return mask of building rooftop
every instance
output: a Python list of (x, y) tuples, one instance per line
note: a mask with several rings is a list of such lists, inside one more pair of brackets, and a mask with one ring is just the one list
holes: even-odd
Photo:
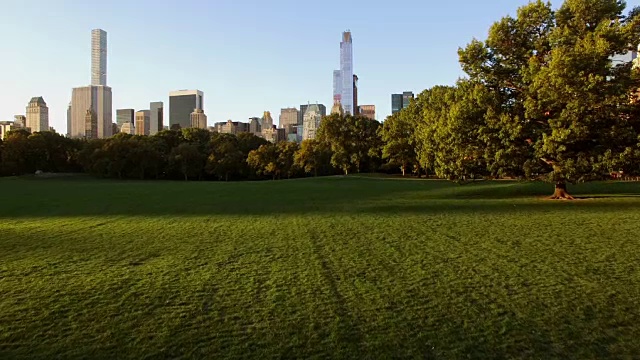
[(32, 97), (30, 101), (30, 103), (38, 103), (36, 104), (41, 105), (46, 106), (46, 102), (44, 101), (43, 97), (39, 96), (41, 97)]

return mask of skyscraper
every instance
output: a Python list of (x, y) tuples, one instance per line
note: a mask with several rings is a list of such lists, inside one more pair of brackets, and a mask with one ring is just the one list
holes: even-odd
[(119, 129), (121, 129), (124, 124), (127, 123), (134, 123), (135, 119), (135, 110), (133, 109), (117, 109), (116, 112), (116, 122)]
[(35, 132), (49, 131), (49, 121), (48, 108), (45, 101), (42, 97), (33, 97), (30, 101), (26, 108), (26, 127), (29, 128), (32, 133)]
[(403, 98), (402, 94), (393, 94), (391, 95), (392, 109), (392, 114), (394, 114), (400, 111), (403, 107)]
[(340, 44), (340, 67), (342, 87), (342, 91), (341, 102), (346, 114), (355, 114), (354, 103), (353, 104), (354, 94), (353, 61), (352, 38), (350, 30), (343, 33), (342, 41)]
[(66, 133), (67, 137), (70, 137), (71, 131), (71, 126), (72, 110), (72, 106), (71, 102), (70, 102), (67, 109), (67, 131)]
[(339, 102), (341, 102), (342, 96), (342, 87), (341, 70), (334, 70), (333, 75), (333, 99), (334, 103)]
[(74, 88), (72, 94), (71, 119), (71, 124), (70, 137), (86, 137), (86, 123), (85, 118), (88, 110), (93, 110), (97, 118), (97, 138), (109, 138), (112, 134), (112, 95), (111, 88), (107, 86), (89, 86)]
[(91, 85), (87, 86), (74, 88), (72, 92), (70, 129), (68, 131), (70, 137), (86, 137), (87, 129), (93, 133), (95, 129), (88, 129), (86, 119), (88, 109), (95, 113), (97, 124), (97, 138), (109, 138), (112, 134), (112, 89), (106, 85), (107, 73), (107, 35), (105, 31), (100, 29), (93, 29), (91, 35)]
[(135, 113), (135, 135), (141, 135), (145, 136), (149, 135), (150, 125), (150, 110), (140, 110)]
[(358, 77), (354, 73), (353, 78), (353, 107), (354, 111), (353, 115), (358, 115), (359, 113), (358, 100), (358, 87), (357, 89)]
[(409, 106), (410, 102), (410, 100), (414, 98), (414, 96), (413, 92), (409, 91), (405, 91), (402, 95), (403, 103), (403, 108), (407, 108)]
[(296, 127), (298, 123), (298, 119), (299, 113), (298, 109), (294, 108), (282, 108), (281, 113), (279, 119), (279, 127), (285, 129), (285, 133), (287, 136), (292, 133), (296, 133), (297, 130)]
[(252, 117), (250, 118), (249, 119), (249, 132), (254, 134), (256, 135), (260, 134), (262, 130), (261, 119), (257, 117)]
[(273, 120), (271, 115), (269, 111), (265, 111), (261, 120), (261, 126), (263, 130), (272, 128), (274, 124), (273, 125)]
[(120, 128), (126, 123), (132, 123), (132, 125), (135, 121), (135, 110), (133, 109), (117, 109), (116, 112), (116, 122), (119, 128)]
[(191, 128), (203, 129), (207, 129), (207, 117), (204, 113), (202, 109), (195, 109), (190, 115)]
[(163, 106), (163, 102), (150, 102), (150, 128), (149, 135), (154, 135), (163, 130), (163, 113), (164, 111)]
[(97, 118), (96, 113), (92, 110), (94, 109), (89, 109), (86, 111), (85, 118), (85, 138), (89, 140), (92, 139), (96, 139), (97, 137)]
[(359, 106), (359, 114), (372, 120), (375, 120), (376, 115), (375, 106), (376, 105), (363, 105)]
[(315, 139), (317, 130), (319, 127), (322, 120), (322, 116), (319, 108), (317, 104), (312, 104), (308, 106), (304, 115), (303, 126), (303, 131), (302, 140)]
[(169, 96), (169, 123), (171, 128), (175, 128), (174, 124), (177, 125), (181, 128), (189, 128), (191, 125), (190, 115), (196, 109), (204, 110), (203, 103), (203, 92), (198, 90), (181, 90), (177, 91), (171, 92)]
[(107, 82), (107, 33), (101, 29), (93, 29), (91, 35), (91, 55), (92, 59), (91, 72), (91, 85), (100, 86), (106, 86)]
[[(303, 125), (303, 119), (307, 109), (310, 105), (308, 104), (304, 104), (306, 105), (300, 105), (300, 108), (298, 120), (298, 125), (301, 126)], [(319, 112), (321, 116), (321, 117), (325, 117), (327, 114), (326, 110), (326, 106), (322, 104), (314, 104), (318, 106)]]
[(26, 116), (22, 115), (15, 115), (14, 118), (14, 126), (18, 128), (25, 128), (26, 126)]
[(409, 106), (410, 102), (414, 97), (414, 93), (410, 91), (406, 91), (401, 94), (392, 94), (392, 114), (393, 114)]

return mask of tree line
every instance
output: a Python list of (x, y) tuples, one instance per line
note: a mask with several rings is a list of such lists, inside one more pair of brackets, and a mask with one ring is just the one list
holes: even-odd
[(71, 139), (52, 132), (37, 132), (32, 134), (22, 129), (9, 132), (4, 140), (0, 140), (0, 174), (5, 176), (31, 174), (37, 171), (50, 172), (84, 172), (98, 177), (124, 179), (158, 179), (217, 180), (278, 179), (355, 172), (375, 172), (383, 166), (378, 130), (381, 126), (379, 122), (364, 117), (331, 115), (324, 119), (317, 140), (307, 140), (299, 144), (292, 142), (281, 142), (274, 144), (250, 133), (231, 134), (213, 133), (207, 130), (192, 128), (177, 130), (164, 130), (152, 136), (140, 136), (121, 133), (107, 139)]
[(362, 117), (331, 115), (322, 120), (316, 139), (304, 141), (300, 144), (286, 142), (271, 144), (251, 134), (229, 135), (191, 129), (163, 131), (152, 137), (140, 137), (120, 134), (110, 139), (89, 141), (66, 139), (53, 134), (11, 132), (1, 145), (2, 173), (6, 175), (42, 171), (83, 171), (102, 177), (230, 180), (267, 178), (271, 179), (380, 171), (426, 174), (457, 181), (479, 178), (500, 178), (541, 179), (555, 183), (554, 198), (570, 198), (565, 184), (606, 178), (613, 171), (631, 175), (640, 173), (640, 69), (632, 62), (615, 60), (616, 56), (634, 51), (640, 40), (640, 11), (638, 7), (625, 14), (625, 2), (616, 0), (567, 0), (555, 11), (549, 3), (538, 0), (521, 7), (514, 17), (508, 16), (493, 24), (485, 41), (475, 39), (458, 51), (460, 64), (466, 75), (451, 86), (436, 86), (420, 93), (408, 107), (390, 116), (382, 123)]

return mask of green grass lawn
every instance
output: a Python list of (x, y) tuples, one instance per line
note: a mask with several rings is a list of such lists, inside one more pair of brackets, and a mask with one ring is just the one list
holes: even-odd
[(585, 198), (571, 202), (543, 200), (554, 191), (552, 184), (484, 182), (460, 186), (446, 182), (334, 177), (270, 182), (215, 183), (207, 182), (124, 182), (87, 179), (0, 179), (0, 359), (233, 358), (483, 358), (562, 359), (635, 358), (640, 355), (640, 183), (598, 183), (570, 187), (571, 193)]

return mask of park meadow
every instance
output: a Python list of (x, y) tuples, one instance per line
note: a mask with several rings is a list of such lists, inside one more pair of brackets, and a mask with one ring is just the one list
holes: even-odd
[(547, 201), (548, 184), (491, 180), (461, 185), (441, 181), (356, 176), (257, 182), (194, 182), (98, 180), (82, 176), (62, 179), (0, 178), (1, 187), (8, 189), (0, 205), (0, 359), (97, 358), (447, 358), (631, 358), (640, 353), (640, 315), (636, 307), (640, 294), (640, 223), (640, 182), (602, 182), (572, 187), (576, 201)]

